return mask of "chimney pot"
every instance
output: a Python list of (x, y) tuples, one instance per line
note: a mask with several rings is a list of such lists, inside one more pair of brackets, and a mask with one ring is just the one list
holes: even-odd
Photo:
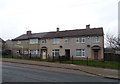
[(59, 28), (57, 26), (57, 32), (59, 32)]
[(31, 31), (27, 31), (27, 35), (30, 35), (31, 33)]
[(86, 29), (90, 29), (90, 24), (88, 25), (86, 25)]

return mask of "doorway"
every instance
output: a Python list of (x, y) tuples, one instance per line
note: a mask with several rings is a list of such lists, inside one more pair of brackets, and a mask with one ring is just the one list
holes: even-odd
[(70, 49), (65, 49), (65, 52), (66, 60), (70, 60)]
[(41, 49), (41, 58), (43, 59), (47, 59), (47, 47), (43, 46)]
[(46, 59), (47, 53), (47, 51), (46, 50), (42, 50), (42, 59)]
[(95, 50), (94, 53), (94, 60), (98, 60), (98, 50)]

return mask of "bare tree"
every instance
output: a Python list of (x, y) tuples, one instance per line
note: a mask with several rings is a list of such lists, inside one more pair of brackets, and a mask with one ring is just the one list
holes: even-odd
[(115, 35), (111, 35), (107, 34), (106, 36), (106, 40), (110, 48), (117, 50), (120, 50), (120, 37), (116, 37)]

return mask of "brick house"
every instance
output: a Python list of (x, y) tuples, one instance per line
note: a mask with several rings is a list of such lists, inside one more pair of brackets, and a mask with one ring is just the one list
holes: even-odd
[(54, 56), (55, 57), (62, 56), (66, 56), (66, 57), (68, 60), (72, 58), (71, 57), (72, 55), (75, 60), (84, 59), (88, 58), (87, 57), (92, 60), (103, 60), (104, 56), (104, 36), (103, 29), (102, 27), (98, 28), (90, 28), (90, 25), (86, 25), (86, 27), (85, 29), (69, 30), (63, 31), (59, 31), (59, 28), (56, 29), (58, 30), (53, 32), (35, 33), (30, 32), (32, 31), (27, 31), (27, 33), (20, 36), (12, 40), (13, 42), (13, 53), (16, 57), (16, 55), (22, 56), (20, 55), (36, 57), (41, 57), (43, 59), (47, 59), (49, 54), (50, 57)]

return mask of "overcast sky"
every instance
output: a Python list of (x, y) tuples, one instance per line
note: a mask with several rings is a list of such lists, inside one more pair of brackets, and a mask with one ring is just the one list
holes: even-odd
[(21, 34), (25, 34), (27, 30), (31, 30), (34, 33), (45, 32), (52, 31), (56, 31), (57, 26), (58, 27), (62, 30), (82, 29), (88, 24), (90, 24), (92, 28), (97, 27), (102, 27), (104, 28), (104, 32), (105, 34), (108, 33), (117, 34), (118, 32), (118, 1), (120, 0), (0, 0), (0, 37), (5, 40), (9, 39), (13, 39), (21, 35)]

